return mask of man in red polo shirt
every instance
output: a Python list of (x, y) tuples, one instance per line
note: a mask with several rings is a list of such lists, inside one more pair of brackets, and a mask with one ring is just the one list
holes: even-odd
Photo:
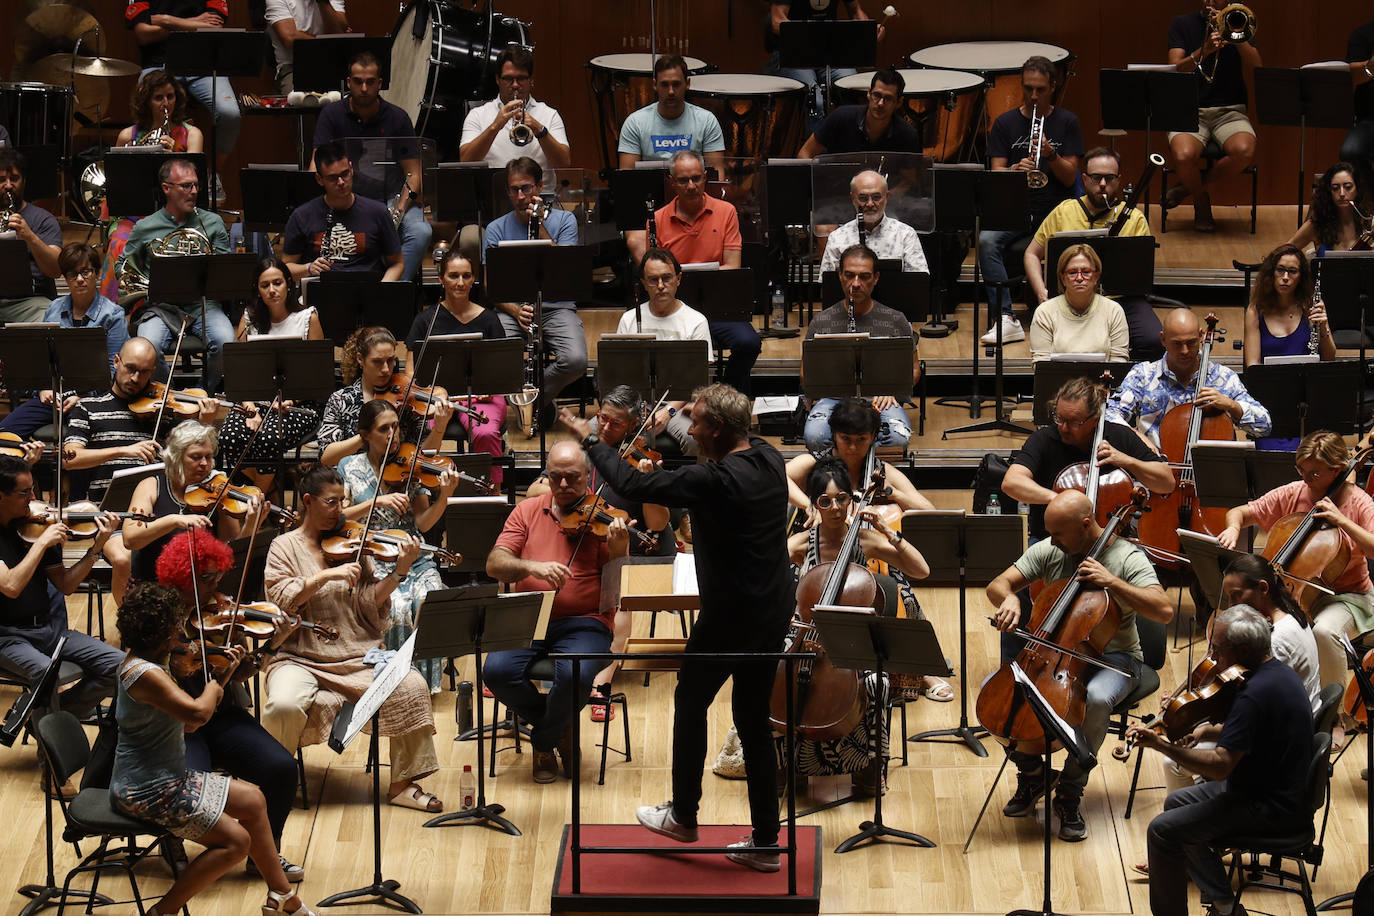
[[(683, 264), (715, 262), (723, 269), (739, 269), (742, 259), (742, 244), (737, 212), (730, 202), (707, 195), (705, 167), (701, 155), (692, 150), (681, 150), (672, 157), (669, 170), (676, 197), (653, 214), (658, 246), (671, 252)], [(761, 351), (761, 338), (752, 323), (709, 321), (713, 346), (731, 352), (724, 370), (725, 382), (747, 394), (750, 390), (750, 373)], [(625, 240), (635, 263), (641, 263), (648, 246), (646, 231), (628, 231)]]

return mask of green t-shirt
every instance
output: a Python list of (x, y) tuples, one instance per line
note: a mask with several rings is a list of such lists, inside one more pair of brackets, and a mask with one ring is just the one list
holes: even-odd
[[(1042, 579), (1047, 584), (1070, 576), (1081, 563), (1083, 556), (1067, 556), (1047, 538), (1034, 544), (1016, 561), (1015, 566), (1028, 580)], [(1131, 544), (1118, 538), (1112, 542), (1099, 559), (1109, 572), (1131, 585), (1142, 588), (1160, 584), (1155, 571), (1143, 552)], [(1104, 653), (1121, 652), (1137, 659), (1143, 659), (1135, 621), (1135, 609), (1124, 602), (1118, 602), (1122, 611), (1121, 626), (1105, 648)]]

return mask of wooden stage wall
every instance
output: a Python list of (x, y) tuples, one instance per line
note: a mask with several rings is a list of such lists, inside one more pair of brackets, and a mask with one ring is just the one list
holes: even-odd
[[(1170, 16), (1199, 7), (1195, 2), (1120, 4), (1082, 0), (963, 0), (954, 4), (894, 0), (901, 17), (891, 21), (878, 59), (892, 63), (913, 50), (945, 42), (996, 38), (1039, 40), (1059, 45), (1076, 54), (1075, 72), (1067, 87), (1065, 106), (1080, 116), (1088, 146), (1093, 146), (1100, 123), (1098, 68), (1165, 60)], [(648, 48), (649, 0), (497, 0), (499, 12), (532, 21), (537, 50), (536, 96), (559, 109), (568, 125), (575, 164), (598, 168), (594, 112), (588, 92), (585, 62), (599, 54)], [(762, 41), (767, 5), (759, 0), (659, 0), (658, 15), (661, 46), (705, 59), (723, 72), (757, 72), (765, 63)], [(1304, 4), (1259, 0), (1251, 5), (1258, 22), (1257, 42), (1266, 65), (1292, 67), (1316, 61), (1343, 58), (1350, 29), (1370, 16), (1368, 4), (1354, 0), (1327, 0), (1317, 8)], [(1297, 195), (1298, 129), (1263, 127), (1259, 129), (1260, 202), (1291, 205)], [(247, 118), (233, 164), (290, 160), (291, 140), (275, 120)], [(136, 42), (123, 24), (124, 0), (67, 0), (91, 9), (105, 29), (108, 54), (137, 61)], [(348, 13), (355, 32), (389, 33), (396, 19), (396, 4), (390, 0), (353, 0)], [(1338, 155), (1343, 131), (1308, 130), (1307, 171), (1320, 171)], [(1123, 139), (1127, 175), (1139, 174), (1144, 140), (1139, 134)], [(1247, 182), (1235, 181), (1215, 194), (1219, 203), (1234, 203), (1249, 195)], [(134, 78), (110, 81), (114, 111), (123, 111)], [(249, 26), (246, 0), (231, 0), (231, 26)], [(238, 91), (272, 92), (270, 79), (234, 81)], [(14, 51), (7, 41), (0, 48), (0, 72), (11, 73)], [(23, 13), (37, 5), (37, 0), (6, 0), (3, 7)], [(884, 0), (865, 0), (868, 13), (877, 14)], [(1163, 151), (1164, 136), (1154, 135), (1152, 149)]]

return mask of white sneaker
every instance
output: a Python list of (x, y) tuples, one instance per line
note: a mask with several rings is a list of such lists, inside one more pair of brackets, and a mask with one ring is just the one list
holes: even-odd
[[(1019, 321), (1013, 316), (1003, 314), (1001, 318), (1001, 338), (1003, 344), (1015, 343), (1025, 340), (1025, 332)], [(997, 327), (992, 327), (980, 337), (980, 342), (985, 345), (997, 345)]]

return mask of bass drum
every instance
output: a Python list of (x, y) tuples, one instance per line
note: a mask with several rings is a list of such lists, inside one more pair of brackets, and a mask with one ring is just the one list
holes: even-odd
[(446, 0), (413, 0), (403, 9), (392, 31), (390, 86), (381, 95), (406, 112), (419, 135), (435, 140), (440, 160), (456, 160), (466, 102), (491, 97), (495, 94), (496, 58), (511, 43), (534, 49), (529, 23), (496, 12), (489, 2), (486, 13), (461, 9)]

